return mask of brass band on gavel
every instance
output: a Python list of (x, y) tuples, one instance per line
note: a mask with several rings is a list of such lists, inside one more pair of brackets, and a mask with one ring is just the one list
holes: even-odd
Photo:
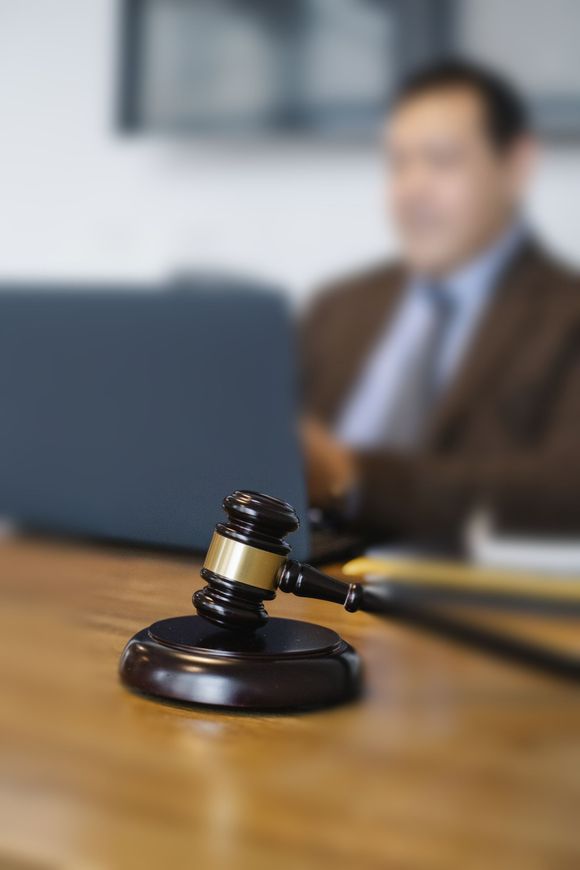
[(228, 580), (247, 584), (250, 578), (252, 586), (268, 590), (274, 590), (280, 569), (286, 560), (285, 556), (272, 553), (226, 537), (214, 531), (204, 564), (204, 568)]

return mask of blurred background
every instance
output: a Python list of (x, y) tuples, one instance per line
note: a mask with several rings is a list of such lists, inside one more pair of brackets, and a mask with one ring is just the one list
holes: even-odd
[(178, 269), (212, 265), (277, 281), (299, 305), (319, 282), (394, 251), (395, 242), (382, 206), (383, 170), (378, 144), (379, 126), (392, 87), (410, 67), (451, 51), (481, 59), (507, 73), (532, 100), (547, 150), (531, 202), (532, 216), (557, 252), (579, 263), (580, 198), (571, 194), (580, 188), (580, 5), (572, 0), (317, 0), (116, 0), (0, 0), (0, 278), (156, 279)]

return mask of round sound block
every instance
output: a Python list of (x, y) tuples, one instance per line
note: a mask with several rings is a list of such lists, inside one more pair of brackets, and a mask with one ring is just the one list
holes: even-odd
[(183, 703), (207, 705), (245, 710), (290, 710), (327, 706), (350, 700), (357, 695), (361, 684), (361, 671), (359, 658), (355, 650), (333, 631), (317, 625), (288, 619), (270, 618), (264, 627), (252, 633), (242, 633), (219, 629), (199, 616), (182, 616), (157, 622), (137, 634), (127, 643), (120, 662), (120, 676), (126, 686), (141, 693)]

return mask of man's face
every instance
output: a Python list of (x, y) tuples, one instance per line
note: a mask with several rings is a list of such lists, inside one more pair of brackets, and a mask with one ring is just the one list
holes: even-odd
[(429, 274), (442, 274), (461, 266), (491, 242), (506, 225), (520, 204), (528, 177), (531, 157), (531, 143), (523, 139), (502, 152), (494, 146), (486, 129), (483, 108), (477, 94), (465, 86), (438, 90), (411, 98), (396, 109), (387, 126), (386, 140), (390, 171), (390, 206), (402, 243), (404, 257), (412, 269)]

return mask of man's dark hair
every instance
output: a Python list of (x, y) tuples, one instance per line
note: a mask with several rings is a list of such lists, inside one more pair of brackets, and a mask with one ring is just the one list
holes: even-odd
[(484, 111), (487, 131), (493, 144), (500, 150), (505, 149), (521, 136), (531, 131), (531, 125), (527, 103), (510, 82), (494, 71), (476, 63), (466, 60), (454, 59), (437, 62), (412, 73), (402, 84), (394, 96), (392, 107), (397, 108), (413, 98), (441, 90), (463, 88), (471, 90), (480, 100)]

